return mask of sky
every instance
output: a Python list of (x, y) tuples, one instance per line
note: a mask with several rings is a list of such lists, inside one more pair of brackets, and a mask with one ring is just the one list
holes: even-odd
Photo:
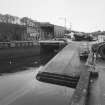
[(41, 22), (49, 22), (53, 24), (69, 27), (68, 28), (72, 27), (70, 28), (73, 30), (87, 32), (91, 32), (101, 30), (101, 31), (105, 30), (105, 0), (0, 0), (0, 13), (3, 14), (9, 14), (20, 17), (28, 17)]

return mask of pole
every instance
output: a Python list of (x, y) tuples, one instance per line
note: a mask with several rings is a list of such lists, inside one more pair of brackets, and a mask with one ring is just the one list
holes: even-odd
[(70, 24), (70, 31), (71, 33), (72, 26), (71, 21)]
[(65, 19), (65, 27), (64, 25), (65, 29), (65, 35), (66, 33), (66, 16)]
[(66, 32), (66, 24), (67, 20), (66, 17), (62, 17), (59, 19), (63, 19), (64, 21), (64, 29), (65, 27), (64, 31), (64, 35)]

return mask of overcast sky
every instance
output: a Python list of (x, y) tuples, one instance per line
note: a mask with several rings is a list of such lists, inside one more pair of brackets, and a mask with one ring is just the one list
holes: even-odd
[(105, 30), (105, 0), (0, 0), (0, 13), (5, 14), (9, 14), (21, 17), (26, 17), (24, 16), (30, 17), (34, 20), (45, 22), (50, 22), (54, 24), (61, 25), (63, 25), (64, 27), (65, 23), (64, 19), (66, 16), (66, 26), (70, 26), (70, 22), (72, 25), (71, 29), (72, 28), (74, 30), (87, 32), (99, 30)]

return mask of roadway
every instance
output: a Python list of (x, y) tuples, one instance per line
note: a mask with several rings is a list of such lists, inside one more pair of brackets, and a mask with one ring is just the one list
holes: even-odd
[(88, 105), (105, 105), (105, 61), (101, 59), (98, 59), (96, 62), (96, 70), (99, 74), (99, 77), (97, 79), (93, 80), (91, 80), (90, 88)]
[[(95, 70), (99, 73), (99, 77), (96, 79), (92, 79), (90, 83), (89, 92), (87, 103), (87, 105), (105, 105), (105, 60), (103, 60), (100, 58), (99, 57), (96, 61), (95, 67), (96, 69)], [(82, 42), (75, 42), (81, 46), (84, 45), (88, 46), (87, 45), (87, 43), (90, 48), (92, 44), (97, 43), (99, 42), (95, 41), (93, 42), (84, 42), (86, 43)], [(73, 43), (75, 43), (74, 41)]]
[[(97, 79), (93, 79), (90, 81), (89, 92), (88, 96), (87, 105), (105, 105), (105, 60), (103, 60), (100, 58), (99, 57), (96, 61), (95, 66), (96, 69), (94, 70), (96, 71), (100, 74), (99, 75)], [(80, 46), (84, 46), (83, 45), (87, 46), (87, 44), (90, 48), (92, 44), (97, 43), (99, 42), (95, 41), (93, 42), (74, 42), (72, 43), (76, 43)]]

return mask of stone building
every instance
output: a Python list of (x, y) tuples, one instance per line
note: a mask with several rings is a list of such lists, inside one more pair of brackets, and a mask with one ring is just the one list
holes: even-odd
[(40, 27), (40, 23), (31, 19), (27, 17), (25, 17), (21, 19), (21, 23), (24, 24), (25, 28), (24, 33), (22, 36), (22, 40), (39, 40), (41, 35), (39, 35), (43, 32), (42, 31)]
[(54, 37), (54, 25), (47, 22), (42, 22), (44, 23), (40, 23), (41, 32), (40, 37), (40, 39), (45, 40), (49, 39), (53, 39)]
[(64, 37), (65, 31), (66, 31), (65, 28), (66, 27), (55, 25), (54, 26), (54, 36), (58, 38), (60, 38)]

